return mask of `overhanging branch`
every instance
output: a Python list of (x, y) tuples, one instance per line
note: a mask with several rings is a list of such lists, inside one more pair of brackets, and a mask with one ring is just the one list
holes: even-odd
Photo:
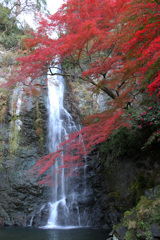
[[(103, 87), (98, 86), (98, 84), (92, 80), (83, 78), (81, 75), (76, 75), (76, 77), (86, 82), (88, 82), (100, 89), (107, 94), (107, 95), (113, 99), (117, 98), (116, 97), (112, 91), (106, 86), (101, 86)], [(75, 75), (66, 73), (52, 73), (50, 70), (50, 74), (47, 75), (53, 76), (57, 75), (65, 77), (75, 77)]]

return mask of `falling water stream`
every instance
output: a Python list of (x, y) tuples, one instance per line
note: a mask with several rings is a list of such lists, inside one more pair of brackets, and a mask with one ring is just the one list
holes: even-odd
[[(53, 181), (54, 185), (53, 188), (52, 201), (49, 203), (50, 207), (50, 215), (46, 228), (64, 228), (78, 227), (82, 226), (78, 203), (77, 202), (77, 191), (75, 191), (75, 187), (73, 183), (69, 182), (67, 177), (65, 177), (65, 170), (66, 169), (62, 168), (61, 176), (59, 176), (58, 172), (55, 172)], [(64, 100), (64, 80), (62, 76), (48, 76), (48, 105), (49, 123), (48, 127), (49, 131), (48, 137), (49, 143), (49, 152), (53, 152), (56, 151), (57, 147), (62, 141), (63, 137), (69, 134), (78, 130), (69, 112), (65, 109), (63, 104)], [(55, 163), (54, 169), (56, 169), (63, 163), (58, 158)], [(71, 189), (67, 186), (71, 184)], [(83, 219), (85, 214), (83, 210)], [(84, 219), (87, 219), (86, 215)], [(87, 225), (87, 221), (85, 224)]]
[[(32, 227), (32, 223), (34, 216), (31, 219), (29, 226), (25, 228), (19, 227), (0, 227), (0, 240), (15, 240), (19, 239), (28, 240), (79, 240), (105, 240), (108, 236), (108, 231), (101, 229), (95, 229), (89, 228), (90, 224), (89, 215), (86, 210), (84, 202), (85, 198), (91, 191), (87, 189), (86, 178), (86, 166), (82, 170), (81, 178), (65, 177), (65, 171), (63, 168), (60, 179), (58, 173), (55, 173), (54, 178), (54, 185), (52, 191), (52, 199), (49, 203), (50, 207), (50, 215), (46, 226), (39, 228)], [(71, 116), (63, 106), (64, 96), (64, 80), (61, 76), (55, 77), (48, 77), (48, 104), (49, 122), (48, 127), (49, 131), (48, 136), (49, 143), (48, 144), (50, 152), (54, 152), (59, 144), (60, 144), (64, 136), (72, 132), (77, 131), (77, 128)], [(21, 93), (20, 96), (17, 100), (16, 113), (19, 117), (21, 106)], [(54, 168), (60, 167), (60, 162), (57, 158)], [(17, 123), (19, 128), (21, 125), (20, 121)], [(40, 211), (46, 206), (43, 205), (40, 210)]]

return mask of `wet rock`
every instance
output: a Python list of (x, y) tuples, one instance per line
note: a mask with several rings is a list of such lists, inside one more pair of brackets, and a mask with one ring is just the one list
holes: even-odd
[(126, 227), (120, 226), (122, 227), (117, 227), (117, 230), (116, 230), (119, 236), (119, 239), (122, 240), (124, 239), (126, 235), (127, 229)]
[(160, 238), (160, 226), (156, 224), (152, 224), (151, 229), (150, 227), (151, 234), (152, 232), (153, 237), (158, 238)]
[(121, 219), (123, 215), (119, 212), (117, 211), (113, 211), (108, 214), (110, 218), (110, 220), (113, 225), (118, 224), (116, 223), (120, 222)]
[(3, 227), (5, 223), (4, 223), (3, 219), (0, 218), (0, 228), (2, 225)]
[(95, 200), (93, 194), (91, 195), (87, 195), (83, 197), (83, 195), (81, 198), (81, 195), (78, 199), (78, 203), (79, 205), (83, 205), (85, 207), (91, 206), (90, 207), (94, 205), (95, 204)]
[[(0, 170), (0, 193), (1, 197), (0, 202), (0, 223), (7, 225), (13, 225), (24, 226), (29, 224), (32, 216), (38, 213), (42, 205), (48, 201), (49, 196), (47, 187), (44, 187), (38, 184), (39, 179), (33, 174), (30, 171), (36, 163), (39, 158), (46, 153), (47, 155), (47, 151), (44, 144), (43, 148), (40, 144), (39, 136), (37, 136), (35, 122), (38, 116), (41, 112), (41, 117), (45, 122), (46, 120), (47, 111), (44, 101), (42, 104), (42, 99), (39, 100), (35, 97), (31, 97), (22, 102), (20, 115), (17, 115), (13, 109), (16, 105), (16, 101), (13, 105), (12, 93), (8, 102), (8, 109), (5, 122), (1, 123), (0, 136), (4, 142), (4, 147), (2, 150), (3, 154), (0, 160), (2, 167)], [(15, 128), (11, 127), (11, 122), (16, 125), (17, 123), (17, 119), (21, 120), (22, 124), (19, 130)], [(45, 124), (44, 125), (43, 131), (44, 137), (47, 136)], [(40, 103), (37, 111), (37, 106), (38, 100)], [(37, 224), (39, 224), (39, 220), (37, 218)]]

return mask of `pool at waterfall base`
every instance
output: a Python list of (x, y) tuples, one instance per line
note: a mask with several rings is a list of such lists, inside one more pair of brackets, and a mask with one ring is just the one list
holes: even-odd
[(0, 240), (98, 240), (106, 240), (108, 236), (109, 232), (108, 231), (103, 229), (83, 228), (75, 228), (55, 229), (48, 229), (29, 227), (10, 227), (6, 226), (8, 227), (1, 227), (0, 230)]

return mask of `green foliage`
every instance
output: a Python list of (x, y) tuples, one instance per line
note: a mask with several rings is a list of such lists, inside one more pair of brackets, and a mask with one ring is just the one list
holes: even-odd
[(12, 120), (10, 124), (10, 133), (9, 140), (10, 154), (11, 156), (15, 154), (17, 150), (19, 145), (18, 141), (19, 137), (19, 130), (15, 120)]
[(2, 31), (2, 32), (6, 30), (6, 27), (9, 27), (11, 23), (11, 20), (9, 20), (10, 13), (10, 9), (5, 7), (4, 8), (2, 4), (0, 4), (0, 13), (1, 11), (0, 18), (0, 31)]
[(12, 33), (8, 35), (4, 34), (3, 33), (0, 37), (0, 43), (7, 49), (13, 48), (17, 47), (18, 43), (21, 42), (21, 35), (18, 34), (18, 36), (16, 33)]
[(37, 99), (36, 104), (36, 114), (37, 118), (35, 122), (35, 130), (37, 137), (38, 135), (40, 145), (43, 150), (44, 141), (44, 138), (43, 125), (42, 113), (41, 113), (39, 105), (39, 101)]
[[(108, 195), (108, 197), (112, 199), (112, 205), (110, 205), (110, 210), (113, 211), (116, 209), (120, 212), (123, 212), (127, 210), (128, 204), (126, 204), (126, 198), (122, 197), (120, 193), (117, 191), (118, 192), (114, 191), (112, 193), (111, 191)], [(113, 203), (114, 201), (114, 205)]]
[(105, 143), (101, 144), (100, 151), (101, 155), (112, 155), (113, 157), (114, 158), (126, 156), (132, 156), (137, 154), (137, 150), (139, 150), (141, 145), (142, 140), (141, 135), (138, 131), (130, 129), (123, 127), (125, 128), (120, 128), (113, 133), (109, 139)]
[(134, 230), (130, 230), (132, 231), (127, 231), (125, 239), (128, 240), (134, 240), (132, 239), (137, 240), (138, 239), (135, 234)]
[(129, 211), (124, 212), (124, 218), (121, 225), (127, 228), (127, 232), (125, 238), (127, 240), (144, 239), (148, 240), (152, 238), (152, 236), (150, 230), (152, 224), (156, 224), (156, 225), (160, 226), (160, 186), (158, 186), (153, 189), (149, 191), (147, 196), (142, 196), (139, 202), (136, 207), (135, 207)]
[[(0, 172), (3, 168), (2, 163), (4, 158), (4, 154), (5, 142), (3, 139), (4, 137), (1, 131), (0, 134)], [(2, 126), (1, 129), (2, 131)]]
[(23, 34), (23, 30), (19, 29), (17, 25), (17, 19), (11, 15), (11, 11), (9, 8), (5, 7), (1, 4), (0, 5), (0, 13), (1, 11), (0, 18), (0, 42), (5, 48), (9, 49), (13, 47), (16, 47), (19, 41), (20, 43), (21, 39), (21, 38)]
[(134, 181), (132, 182), (130, 190), (131, 191), (130, 198), (132, 202), (133, 205), (135, 205), (139, 202), (140, 198), (145, 192), (145, 190), (150, 188), (154, 187), (154, 180), (153, 178), (155, 177), (148, 175), (146, 175), (145, 172), (142, 171), (142, 172), (138, 174)]
[(130, 117), (131, 117), (135, 129), (139, 129), (139, 130), (143, 136), (143, 137), (145, 141), (143, 148), (150, 147), (151, 147), (151, 145), (158, 143), (160, 140), (160, 129), (159, 131), (160, 125), (160, 99), (155, 99), (150, 106), (148, 106), (146, 105), (141, 113), (134, 111), (136, 112), (132, 113)]
[(0, 122), (4, 122), (6, 117), (7, 111), (7, 102), (9, 94), (9, 92), (4, 90), (5, 91), (1, 90), (0, 93)]
[(17, 55), (16, 56), (15, 52), (11, 51), (6, 51), (5, 54), (2, 55), (1, 60), (1, 66), (4, 67), (8, 67), (12, 65), (15, 65), (16, 64), (16, 60), (15, 59)]

